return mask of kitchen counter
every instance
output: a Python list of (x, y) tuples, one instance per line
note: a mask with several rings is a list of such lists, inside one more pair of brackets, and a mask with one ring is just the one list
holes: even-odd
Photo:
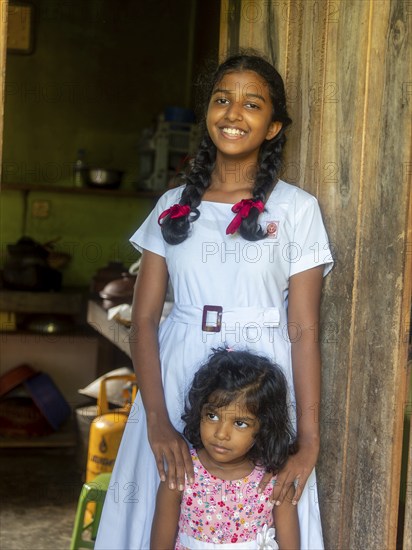
[[(110, 320), (108, 318), (108, 312), (103, 307), (101, 299), (88, 300), (87, 321), (90, 326), (125, 353), (131, 359), (130, 345), (131, 339), (133, 336), (132, 329), (125, 326), (114, 319)], [(164, 305), (160, 323), (168, 316), (173, 306), (173, 302), (166, 301)]]
[(116, 346), (129, 357), (131, 357), (130, 348), (130, 344), (131, 330), (122, 324), (113, 319), (108, 321), (107, 312), (99, 300), (88, 300), (87, 317), (87, 321), (90, 326)]

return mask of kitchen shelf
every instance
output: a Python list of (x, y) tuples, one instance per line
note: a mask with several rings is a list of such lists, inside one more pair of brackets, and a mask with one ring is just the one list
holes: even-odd
[(67, 289), (57, 292), (37, 292), (14, 290), (4, 289), (0, 289), (0, 311), (19, 313), (51, 313), (58, 314), (77, 315), (82, 312), (84, 301), (85, 291), (77, 289)]
[[(83, 337), (88, 338), (93, 337), (93, 332), (86, 322), (86, 304), (89, 291), (83, 288), (65, 288), (60, 291), (22, 291), (0, 288), (0, 310), (2, 314), (0, 330), (0, 334), (7, 335), (35, 335), (39, 337), (56, 338), (54, 337), (79, 338)], [(50, 332), (29, 330), (21, 326), (23, 319), (27, 316), (40, 315), (62, 315), (72, 319), (74, 325)]]
[(0, 190), (7, 191), (34, 192), (61, 193), (79, 195), (95, 195), (111, 197), (115, 196), (126, 197), (144, 198), (151, 199), (160, 197), (161, 194), (167, 190), (167, 189), (160, 191), (142, 191), (115, 189), (100, 189), (92, 187), (75, 187), (51, 185), (29, 184), (11, 184), (3, 183)]

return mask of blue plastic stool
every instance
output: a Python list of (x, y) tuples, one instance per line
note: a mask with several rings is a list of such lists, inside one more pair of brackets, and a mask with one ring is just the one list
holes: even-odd
[[(77, 508), (70, 546), (70, 550), (77, 550), (81, 548), (93, 549), (94, 546), (104, 502), (108, 488), (110, 483), (111, 473), (102, 473), (91, 481), (84, 483), (80, 495)], [(95, 503), (95, 509), (94, 514), (90, 522), (85, 525), (85, 517), (87, 506), (90, 502)], [(90, 533), (90, 539), (84, 539), (83, 535), (86, 531)]]

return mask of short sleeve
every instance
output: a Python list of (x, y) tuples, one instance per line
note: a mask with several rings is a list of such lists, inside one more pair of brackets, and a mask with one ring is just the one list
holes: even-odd
[(293, 242), (289, 243), (290, 276), (324, 264), (324, 269), (323, 273), (325, 277), (333, 267), (333, 259), (330, 245), (327, 233), (325, 228), (317, 199), (314, 197), (305, 193), (305, 199), (302, 204), (296, 204), (294, 235)]
[(142, 224), (130, 238), (130, 242), (135, 248), (141, 252), (145, 250), (155, 253), (163, 257), (166, 255), (166, 244), (164, 240), (158, 220), (159, 217), (162, 212), (174, 204), (178, 203), (180, 199), (183, 187), (182, 185), (181, 187), (168, 191), (163, 195), (162, 195), (154, 208)]

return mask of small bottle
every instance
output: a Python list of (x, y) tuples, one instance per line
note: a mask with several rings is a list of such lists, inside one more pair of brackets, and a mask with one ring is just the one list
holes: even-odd
[(85, 157), (85, 149), (78, 149), (77, 153), (77, 157), (73, 169), (73, 183), (75, 187), (83, 187), (85, 180), (85, 172), (87, 168)]

